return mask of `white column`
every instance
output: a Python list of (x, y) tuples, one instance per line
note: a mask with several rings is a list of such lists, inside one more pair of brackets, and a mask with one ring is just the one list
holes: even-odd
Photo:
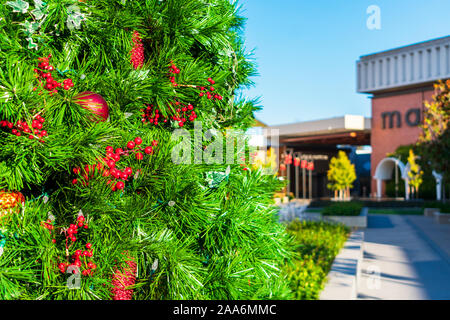
[(409, 200), (410, 198), (410, 192), (409, 183), (409, 179), (405, 179), (405, 200)]
[(442, 198), (442, 176), (441, 174), (437, 174), (434, 170), (432, 173), (436, 181), (436, 198), (439, 202)]
[(382, 194), (382, 181), (381, 179), (377, 179), (377, 198), (381, 198)]

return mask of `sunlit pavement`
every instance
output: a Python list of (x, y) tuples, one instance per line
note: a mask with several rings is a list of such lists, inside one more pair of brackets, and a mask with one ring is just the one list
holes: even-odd
[(364, 248), (364, 259), (362, 265), (361, 276), (358, 287), (358, 299), (365, 299), (390, 300), (397, 299), (433, 299), (450, 299), (450, 260), (448, 252), (450, 251), (450, 225), (440, 225), (434, 222), (432, 218), (420, 216), (380, 215), (369, 215), (368, 227), (365, 231)]

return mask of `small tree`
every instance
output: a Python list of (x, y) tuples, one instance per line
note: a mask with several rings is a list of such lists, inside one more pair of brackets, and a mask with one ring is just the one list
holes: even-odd
[(350, 197), (350, 190), (353, 186), (353, 183), (356, 179), (356, 173), (354, 165), (350, 161), (344, 151), (339, 151), (338, 156), (331, 159), (329, 169), (327, 174), (328, 180), (331, 182), (326, 186), (330, 189), (335, 191), (335, 198), (337, 198), (339, 192), (339, 199), (345, 199)]
[(449, 129), (450, 113), (450, 79), (445, 82), (440, 81), (435, 84), (435, 93), (432, 98), (432, 102), (425, 102), (424, 117), (423, 123), (421, 127), (422, 131), (419, 140), (419, 142), (422, 148), (422, 152), (426, 160), (436, 172), (444, 174), (444, 178), (448, 181), (450, 180), (450, 166), (448, 160), (450, 156), (450, 133)]
[(408, 172), (409, 181), (409, 185), (412, 189), (413, 193), (417, 198), (419, 188), (423, 181), (423, 172), (420, 167), (416, 162), (417, 157), (414, 153), (412, 149), (410, 149), (409, 152), (408, 162), (410, 166), (410, 168)]

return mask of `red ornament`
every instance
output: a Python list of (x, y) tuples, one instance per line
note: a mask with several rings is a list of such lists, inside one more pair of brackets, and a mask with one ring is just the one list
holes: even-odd
[(92, 121), (107, 121), (109, 114), (109, 109), (107, 103), (101, 95), (88, 91), (77, 94), (76, 97), (75, 95), (73, 102), (92, 112), (92, 113), (96, 115), (95, 119)]
[(127, 144), (127, 148), (129, 149), (133, 149), (135, 147), (135, 143), (133, 141), (129, 141)]

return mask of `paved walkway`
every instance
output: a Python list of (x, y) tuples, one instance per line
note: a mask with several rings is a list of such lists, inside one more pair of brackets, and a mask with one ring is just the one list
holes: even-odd
[(440, 225), (434, 222), (432, 218), (419, 216), (383, 215), (368, 215), (368, 227), (365, 231), (364, 248), (364, 259), (362, 265), (361, 276), (358, 286), (358, 299), (365, 299), (390, 300), (399, 299), (404, 300), (415, 299), (419, 300), (430, 299), (450, 299), (450, 246), (450, 229), (448, 225)]

